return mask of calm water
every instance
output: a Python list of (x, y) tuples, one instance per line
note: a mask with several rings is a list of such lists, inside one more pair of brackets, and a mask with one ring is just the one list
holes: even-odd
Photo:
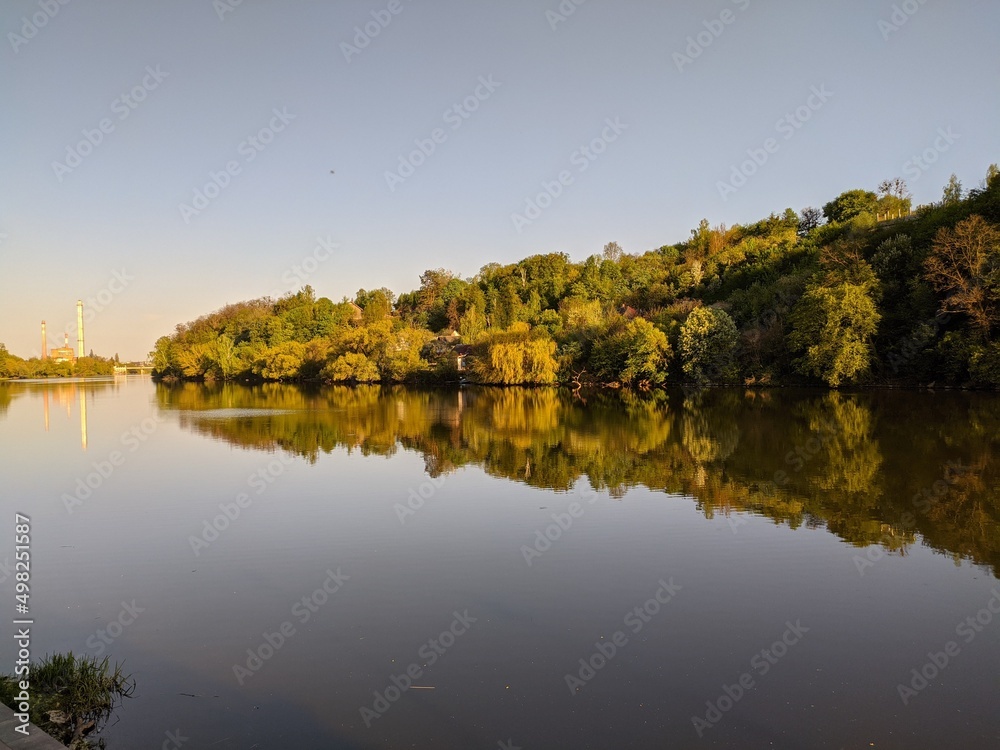
[[(71, 650), (123, 659), (140, 686), (106, 734), (110, 750), (159, 748), (178, 729), (185, 748), (698, 748), (994, 748), (1000, 745), (1000, 613), (1000, 507), (1000, 397), (965, 393), (679, 392), (648, 399), (616, 394), (578, 399), (554, 391), (185, 386), (168, 387), (134, 376), (107, 382), (0, 385), (3, 528), (0, 559), (13, 559), (13, 512), (32, 516), (34, 653)], [(0, 641), (0, 669), (10, 672), (15, 651), (10, 637)], [(13, 600), (13, 581), (3, 573), (2, 597)]]

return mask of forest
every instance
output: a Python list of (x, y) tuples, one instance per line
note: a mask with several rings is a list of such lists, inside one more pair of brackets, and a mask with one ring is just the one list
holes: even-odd
[(440, 267), (421, 274), (419, 288), (398, 294), (388, 289), (362, 290), (336, 303), (307, 287), (278, 299), (264, 298), (233, 304), (178, 327), (172, 335), (159, 338), (151, 355), (155, 377), (164, 379), (416, 383), (469, 381), (486, 384), (600, 384), (648, 390), (663, 385), (823, 385), (827, 386), (924, 385), (1000, 388), (1000, 168), (992, 164), (980, 185), (967, 191), (953, 174), (938, 202), (914, 208), (904, 180), (886, 180), (875, 190), (849, 189), (820, 208), (789, 209), (749, 225), (713, 226), (704, 219), (685, 241), (636, 254), (626, 253), (615, 241), (579, 263), (564, 253), (537, 254), (512, 264), (489, 263), (468, 279)]

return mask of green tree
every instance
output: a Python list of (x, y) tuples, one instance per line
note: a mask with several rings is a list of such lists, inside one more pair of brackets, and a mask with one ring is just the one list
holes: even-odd
[(942, 203), (946, 205), (951, 205), (959, 203), (962, 199), (963, 195), (963, 187), (956, 174), (953, 173), (950, 177), (948, 182), (943, 189)]
[(0, 378), (11, 377), (12, 371), (9, 352), (4, 344), (0, 341)]
[(650, 322), (639, 316), (618, 328), (614, 328), (595, 342), (589, 366), (601, 379), (631, 384), (646, 382), (654, 384), (662, 383), (667, 376), (669, 359), (672, 353), (667, 336)]
[(301, 343), (293, 341), (288, 341), (266, 349), (262, 353), (253, 368), (255, 373), (269, 380), (286, 380), (298, 377), (305, 358), (305, 346)]
[(842, 223), (863, 214), (870, 214), (874, 216), (877, 210), (878, 199), (875, 193), (859, 189), (855, 189), (843, 193), (835, 199), (824, 205), (823, 214), (830, 223)]
[(699, 307), (692, 311), (681, 328), (678, 346), (681, 359), (683, 372), (696, 383), (705, 384), (712, 382), (730, 382), (736, 377), (736, 371), (734, 354), (739, 335), (735, 324), (731, 317), (723, 310), (707, 307)]
[(237, 355), (233, 339), (226, 335), (222, 335), (215, 341), (215, 346), (214, 359), (218, 367), (218, 373), (223, 378), (228, 379), (236, 375), (240, 368), (240, 364)]
[(152, 363), (154, 377), (163, 377), (177, 374), (177, 367), (172, 355), (172, 351), (173, 343), (171, 338), (167, 336), (163, 336), (156, 340), (153, 351), (149, 352), (149, 357)]
[(995, 162), (988, 167), (985, 180), (986, 186), (988, 188), (993, 186), (1000, 178), (1000, 167)]
[(379, 372), (377, 366), (363, 354), (349, 352), (342, 355), (326, 366), (322, 372), (324, 378), (337, 382), (373, 382), (379, 380)]
[(355, 302), (363, 309), (363, 321), (367, 324), (377, 323), (390, 317), (394, 295), (390, 290), (384, 288), (366, 292), (360, 289)]
[(871, 339), (875, 335), (880, 316), (872, 294), (872, 284), (857, 284), (844, 281), (830, 286), (818, 284), (811, 285), (792, 310), (791, 319), (792, 329), (788, 337), (788, 345), (793, 352), (802, 354), (793, 364), (800, 373), (820, 378), (833, 387), (857, 378), (869, 368), (871, 359)]

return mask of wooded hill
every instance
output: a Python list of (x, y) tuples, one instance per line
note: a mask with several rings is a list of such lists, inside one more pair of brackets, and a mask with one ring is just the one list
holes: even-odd
[(940, 202), (911, 211), (906, 186), (900, 179), (884, 182), (876, 192), (851, 189), (819, 209), (787, 210), (753, 224), (713, 227), (704, 219), (686, 241), (631, 255), (613, 243), (580, 263), (561, 253), (537, 254), (512, 264), (489, 263), (470, 279), (441, 268), (424, 272), (418, 289), (396, 296), (390, 289), (360, 290), (354, 299), (335, 303), (306, 287), (294, 294), (228, 305), (159, 339), (152, 354), (155, 376), (195, 379), (327, 380), (337, 382), (407, 382), (468, 380), (494, 384), (610, 383), (647, 388), (668, 383), (729, 384), (929, 384), (1000, 388), (1000, 170), (994, 164), (979, 187), (966, 192), (953, 176)]

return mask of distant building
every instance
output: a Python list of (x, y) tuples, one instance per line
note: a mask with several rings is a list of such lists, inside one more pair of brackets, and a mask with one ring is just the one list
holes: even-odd
[(359, 306), (353, 302), (347, 302), (350, 306), (351, 310), (351, 320), (356, 323), (362, 321), (363, 317), (363, 309)]
[(64, 334), (64, 346), (50, 349), (50, 358), (56, 363), (61, 363), (68, 362), (72, 364), (76, 362), (76, 356), (73, 349), (68, 343), (68, 334)]

